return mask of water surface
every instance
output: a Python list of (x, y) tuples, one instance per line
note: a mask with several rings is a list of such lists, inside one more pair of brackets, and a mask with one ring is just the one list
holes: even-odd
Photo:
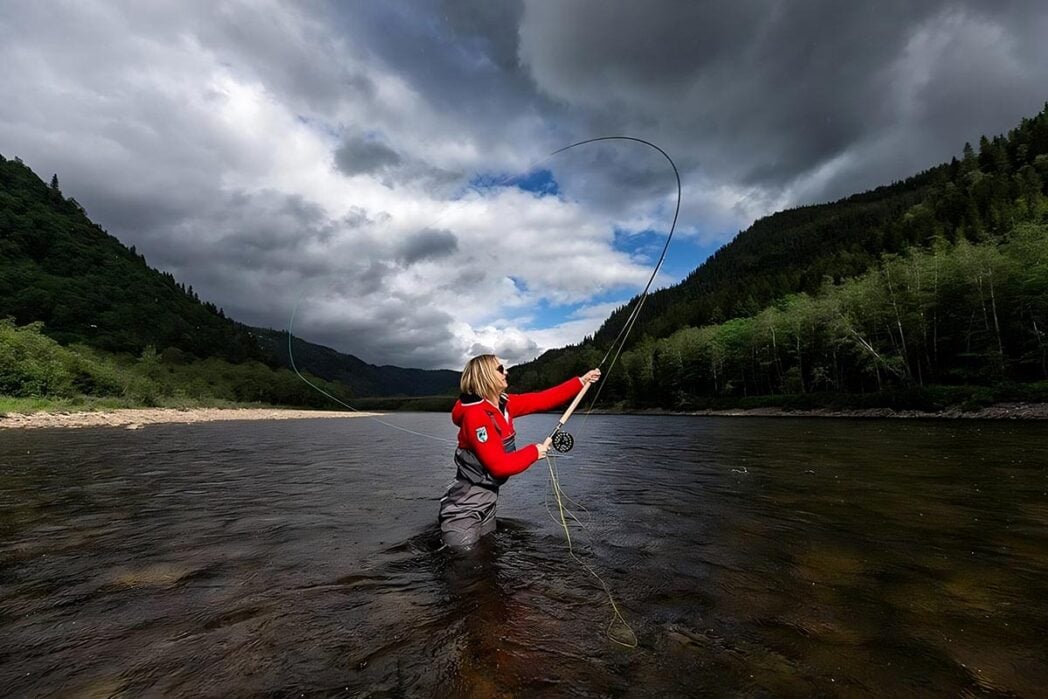
[[(577, 416), (573, 457), (558, 462), (563, 487), (587, 511), (575, 510), (587, 529), (573, 529), (576, 551), (603, 578), (640, 645), (628, 650), (600, 583), (566, 553), (563, 533), (548, 512), (548, 478), (544, 463), (504, 486), (500, 501), (500, 530), (480, 553), (463, 559), (440, 550), (434, 525), (437, 501), (452, 476), (451, 445), (402, 433), (367, 419), (152, 426), (136, 432), (113, 428), (0, 432), (0, 685), (11, 695), (1038, 695), (1048, 686), (1048, 425), (1011, 422)], [(444, 414), (392, 415), (392, 423), (447, 439), (455, 435)], [(556, 416), (533, 416), (520, 421), (518, 443), (539, 440)]]

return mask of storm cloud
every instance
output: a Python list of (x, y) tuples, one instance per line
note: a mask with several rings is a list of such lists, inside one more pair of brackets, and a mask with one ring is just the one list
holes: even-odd
[(335, 162), (340, 171), (349, 175), (383, 173), (390, 169), (400, 165), (403, 161), (396, 151), (382, 143), (358, 138), (350, 138), (345, 141), (335, 153)]
[[(651, 230), (665, 234), (677, 194), (672, 172), (659, 154), (636, 143), (606, 142), (547, 156), (568, 143), (599, 136), (624, 135), (651, 140), (673, 155), (685, 184), (677, 245), (670, 249), (679, 274), (659, 277), (669, 284), (758, 217), (784, 207), (828, 200), (902, 178), (958, 154), (963, 143), (1004, 131), (1043, 108), (1048, 93), (1048, 8), (1032, 0), (990, 3), (961, 0), (784, 3), (767, 0), (713, 3), (579, 1), (310, 3), (171, 1), (147, 3), (87, 0), (62, 7), (12, 0), (0, 17), (0, 154), (20, 157), (45, 179), (58, 172), (66, 195), (76, 197), (93, 219), (240, 321), (282, 329), (295, 317), (296, 334), (382, 364), (458, 368), (472, 352), (494, 351), (513, 363), (590, 334), (614, 307), (641, 289), (651, 272)], [(528, 191), (528, 170), (550, 173), (541, 191)]]
[(423, 260), (432, 260), (450, 256), (458, 250), (458, 242), (456, 237), (452, 232), (444, 230), (424, 230), (410, 238), (404, 243), (401, 249), (401, 258), (405, 264), (410, 265)]
[(595, 123), (632, 132), (658, 128), (686, 164), (739, 187), (759, 187), (771, 195), (786, 194), (785, 204), (829, 199), (907, 175), (949, 157), (965, 142), (1010, 128), (1022, 116), (1038, 112), (1048, 96), (1048, 43), (1039, 39), (1048, 25), (1048, 10), (1036, 2), (979, 3), (962, 1), (839, 3), (828, 0), (789, 4), (760, 0), (731, 3), (607, 3), (587, 0), (566, 4), (527, 2), (521, 25), (521, 59), (529, 68), (541, 93), (587, 110)]

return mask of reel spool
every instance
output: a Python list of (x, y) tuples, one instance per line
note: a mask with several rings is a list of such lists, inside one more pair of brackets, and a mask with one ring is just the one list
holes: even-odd
[(551, 436), (551, 446), (557, 451), (563, 453), (567, 453), (573, 448), (574, 440), (571, 434), (558, 430)]

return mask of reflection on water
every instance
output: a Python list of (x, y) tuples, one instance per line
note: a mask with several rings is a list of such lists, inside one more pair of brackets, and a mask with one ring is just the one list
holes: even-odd
[[(1048, 682), (1048, 428), (1042, 424), (594, 416), (578, 420), (576, 450), (559, 464), (564, 489), (586, 507), (578, 550), (606, 581), (641, 644), (632, 651), (613, 644), (604, 633), (612, 614), (604, 590), (564, 551), (563, 538), (544, 506), (547, 482), (541, 467), (515, 478), (502, 491), (499, 532), (470, 557), (441, 551), (434, 522), (438, 499), (453, 471), (447, 445), (411, 437), (364, 419), (160, 426), (132, 432), (114, 429), (0, 432), (0, 680), (9, 695), (186, 695), (277, 694), (399, 696), (586, 695), (1038, 695)], [(453, 430), (443, 415), (400, 415), (390, 418), (420, 431), (450, 437)], [(521, 420), (522, 443), (539, 439), (551, 416)]]

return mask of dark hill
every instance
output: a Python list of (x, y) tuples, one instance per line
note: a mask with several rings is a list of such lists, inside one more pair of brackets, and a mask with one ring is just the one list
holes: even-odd
[[(62, 344), (82, 343), (108, 352), (140, 355), (149, 345), (161, 353), (170, 347), (196, 358), (216, 357), (235, 363), (254, 360), (289, 368), (286, 333), (249, 327), (227, 318), (221, 308), (200, 300), (192, 288), (179, 283), (172, 275), (150, 268), (143, 257), (91, 221), (76, 201), (61, 194), (57, 175), (48, 186), (18, 159), (8, 160), (0, 156), (0, 318), (12, 317), (19, 326), (42, 320), (44, 333)], [(458, 381), (458, 373), (370, 365), (355, 357), (296, 339), (295, 352), (299, 369), (349, 387), (355, 396), (420, 396), (455, 392)]]
[[(354, 396), (420, 396), (457, 393), (460, 373), (448, 370), (427, 370), (371, 365), (352, 355), (341, 353), (331, 348), (307, 342), (296, 337), (293, 346), (295, 364), (300, 371), (306, 371), (321, 378), (349, 386)], [(250, 328), (263, 347), (278, 358), (283, 365), (290, 367), (287, 333), (268, 329)]]
[(138, 354), (149, 345), (160, 351), (172, 347), (198, 357), (217, 357), (233, 362), (267, 359), (265, 353), (247, 332), (211, 303), (201, 302), (191, 288), (185, 288), (170, 275), (149, 267), (141, 256), (91, 221), (76, 201), (62, 196), (56, 176), (49, 187), (18, 159), (7, 160), (0, 156), (0, 315), (13, 317), (19, 325), (42, 320), (45, 333), (63, 344), (82, 343), (111, 352)]
[[(929, 244), (937, 239), (952, 243), (961, 238), (976, 244), (997, 238), (1020, 221), (1038, 217), (1028, 204), (1043, 193), (1048, 176), (1048, 104), (1045, 111), (1023, 122), (1005, 136), (981, 137), (978, 150), (965, 143), (962, 159), (933, 167), (903, 181), (829, 203), (799, 207), (764, 217), (735, 237), (677, 285), (651, 293), (630, 336), (628, 347), (644, 340), (667, 337), (684, 327), (700, 327), (754, 314), (790, 293), (814, 293), (828, 280), (835, 282), (860, 275), (877, 265), (882, 256)], [(622, 329), (634, 301), (616, 310), (593, 336), (579, 346), (553, 350), (521, 368), (520, 373), (544, 382), (549, 366), (581, 367), (593, 358), (580, 355), (581, 348), (593, 350), (598, 359)]]

